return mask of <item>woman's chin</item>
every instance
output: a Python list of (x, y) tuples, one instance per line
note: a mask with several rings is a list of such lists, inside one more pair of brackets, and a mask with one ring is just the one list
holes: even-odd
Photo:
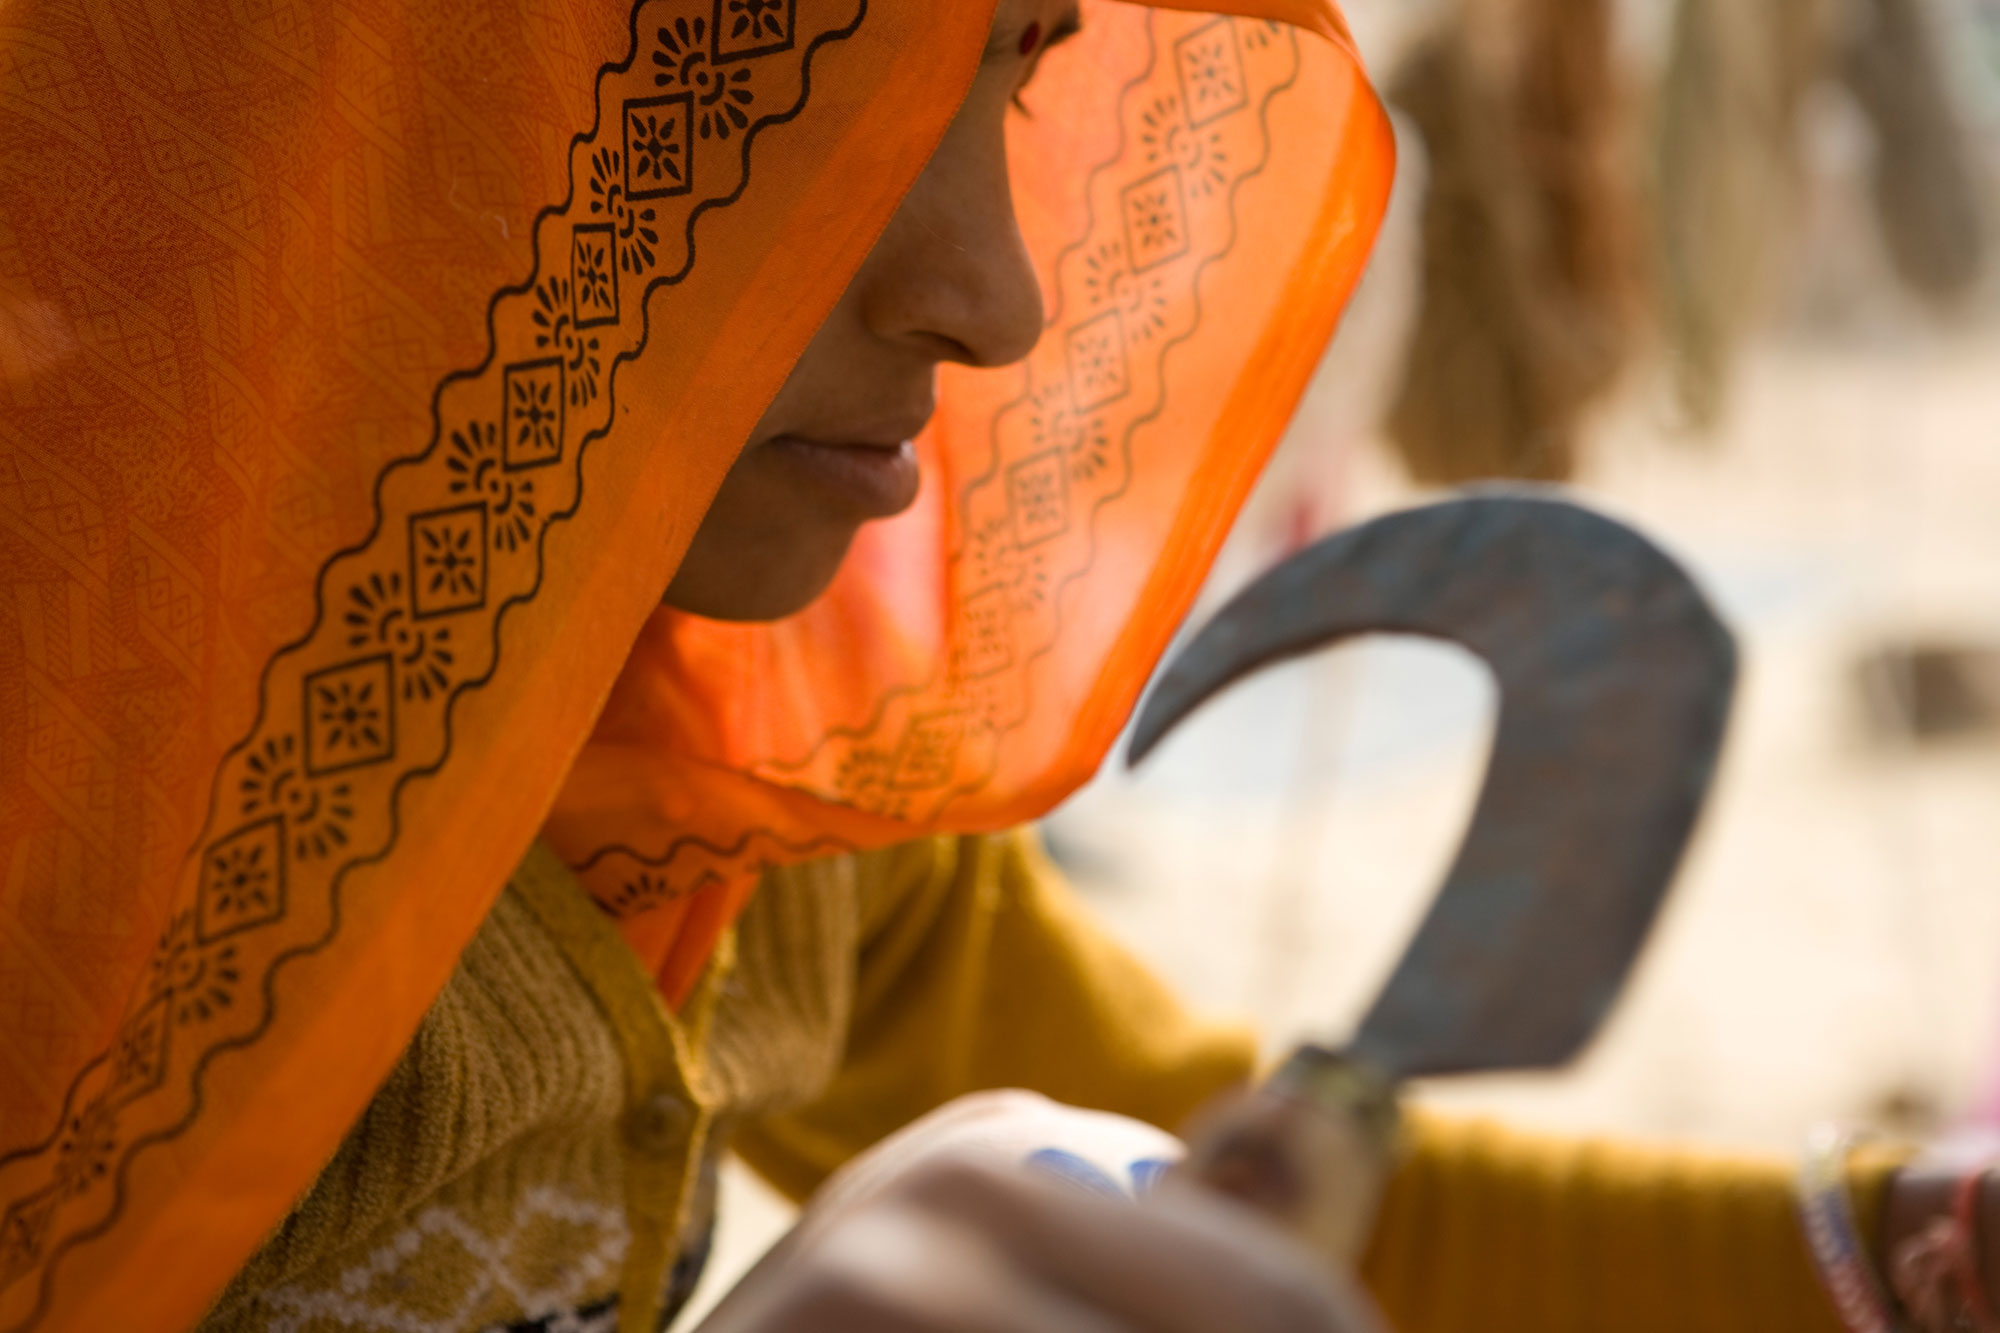
[(816, 541), (787, 543), (788, 550), (752, 552), (743, 544), (731, 544), (711, 558), (698, 549), (703, 543), (700, 535), (667, 589), (664, 604), (686, 613), (721, 621), (746, 623), (780, 621), (806, 609), (826, 591), (837, 575), (859, 525), (843, 525), (837, 537), (831, 533)]

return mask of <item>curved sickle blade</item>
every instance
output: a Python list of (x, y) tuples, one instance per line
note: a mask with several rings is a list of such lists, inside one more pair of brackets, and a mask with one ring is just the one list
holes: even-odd
[(1732, 698), (1736, 657), (1732, 638), (1687, 573), (1633, 530), (1560, 499), (1515, 491), (1481, 494), (1383, 518), (1327, 539), (1289, 559), (1236, 597), (1189, 643), (1163, 675), (1137, 721), (1129, 762), (1136, 764), (1197, 706), (1247, 673), (1353, 635), (1391, 631), (1454, 640), (1481, 657), (1499, 681), (1498, 733), (1473, 820), (1443, 888), (1349, 1049), (1393, 1077), (1563, 1065), (1588, 1041), (1619, 991), (1671, 881), (1712, 777)]

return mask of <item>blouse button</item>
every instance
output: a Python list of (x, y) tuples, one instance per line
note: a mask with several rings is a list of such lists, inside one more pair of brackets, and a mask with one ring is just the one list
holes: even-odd
[(692, 1115), (690, 1107), (673, 1093), (663, 1092), (642, 1100), (629, 1108), (624, 1117), (624, 1133), (629, 1144), (636, 1150), (647, 1155), (662, 1156), (672, 1153), (686, 1141)]

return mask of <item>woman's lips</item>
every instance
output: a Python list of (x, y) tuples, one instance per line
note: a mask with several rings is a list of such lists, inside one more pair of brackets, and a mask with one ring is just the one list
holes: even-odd
[(771, 439), (766, 445), (820, 488), (838, 499), (844, 507), (863, 519), (882, 519), (901, 513), (916, 500), (920, 483), (920, 467), (911, 443), (888, 445), (854, 443), (836, 444), (785, 436)]

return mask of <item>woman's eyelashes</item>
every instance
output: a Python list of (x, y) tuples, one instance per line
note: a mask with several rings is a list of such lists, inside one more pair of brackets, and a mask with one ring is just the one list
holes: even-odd
[(1068, 15), (1045, 33), (1040, 22), (1032, 22), (1023, 29), (1016, 44), (1026, 63), (1019, 81), (1010, 99), (1014, 108), (1025, 116), (1032, 117), (1032, 112), (1024, 100), (1024, 95), (1038, 73), (1043, 56), (1053, 48), (1077, 35), (1082, 27), (1074, 13)]
[[(1010, 99), (1013, 108), (1024, 116), (1032, 118), (1032, 112), (1024, 99), (1024, 95), (1031, 84), (1040, 64), (1039, 49), (1036, 49), (1034, 54), (1030, 55), (1022, 75)], [(1034, 34), (1038, 42), (1040, 38), (1038, 25), (1030, 25), (1028, 33)], [(1024, 54), (1028, 54), (1026, 43), (1027, 34), (1023, 34)]]

